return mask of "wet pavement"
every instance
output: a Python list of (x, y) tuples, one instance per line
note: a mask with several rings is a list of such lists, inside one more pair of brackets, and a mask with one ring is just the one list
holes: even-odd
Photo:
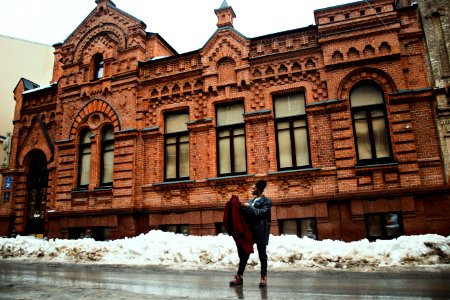
[(153, 267), (135, 267), (92, 265), (47, 264), (39, 263), (22, 263), (0, 260), (0, 299), (174, 299), (450, 299), (450, 268), (405, 270), (397, 271), (393, 269), (380, 272), (367, 272), (312, 270), (289, 272), (269, 272), (269, 286), (265, 288), (258, 288), (259, 276), (257, 271), (246, 272), (243, 287), (229, 287), (228, 283), (232, 278), (234, 272), (216, 271), (179, 271)]

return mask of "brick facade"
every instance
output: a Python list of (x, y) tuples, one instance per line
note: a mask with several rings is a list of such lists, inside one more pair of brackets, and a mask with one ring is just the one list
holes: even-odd
[[(245, 37), (233, 28), (234, 10), (225, 3), (215, 11), (218, 18), (217, 30), (200, 50), (179, 54), (157, 34), (146, 32), (144, 23), (120, 10), (110, 0), (96, 0), (97, 6), (64, 43), (56, 45), (53, 85), (29, 91), (20, 82), (15, 91), (16, 107), (10, 168), (0, 170), (3, 175), (13, 176), (12, 196), (9, 202), (0, 204), (1, 234), (6, 235), (13, 229), (22, 234), (35, 233), (29, 225), (37, 219), (40, 211), (29, 204), (38, 196), (40, 179), (49, 181), (41, 197), (41, 232), (49, 237), (74, 238), (91, 231), (100, 239), (134, 236), (152, 229), (161, 229), (209, 236), (220, 232), (225, 202), (234, 194), (245, 200), (250, 196), (250, 186), (260, 177), (268, 181), (266, 192), (273, 202), (271, 230), (273, 234), (285, 233), (292, 223), (310, 219), (314, 224), (314, 237), (320, 239), (358, 240), (367, 237), (374, 215), (383, 225), (388, 215), (399, 217), (400, 234), (449, 233), (450, 187), (445, 174), (434, 110), (433, 93), (428, 76), (423, 32), (416, 6), (399, 6), (392, 0), (363, 1), (314, 11), (316, 25), (254, 38)], [(387, 128), (388, 158), (365, 163), (358, 157), (355, 133), (355, 113), (352, 109), (350, 95), (361, 83), (379, 87), (384, 103), (378, 111), (383, 112)], [(304, 94), (308, 154), (301, 154), (310, 162), (297, 168), (281, 168), (277, 117), (274, 108), (274, 98), (294, 93)], [(217, 108), (242, 103), (244, 110), (242, 125), (245, 133), (245, 171), (221, 177), (219, 167), (219, 140), (221, 136)], [(189, 177), (167, 181), (165, 170), (168, 164), (165, 152), (168, 136), (165, 122), (168, 114), (188, 112)], [(114, 129), (114, 164), (112, 185), (104, 185), (102, 179), (104, 145), (102, 133), (106, 125)], [(88, 129), (90, 133), (88, 185), (80, 186), (83, 165), (82, 136)], [(46, 164), (47, 176), (32, 175), (36, 161)], [(99, 53), (102, 57), (102, 74), (97, 77), (99, 69), (95, 58)]]

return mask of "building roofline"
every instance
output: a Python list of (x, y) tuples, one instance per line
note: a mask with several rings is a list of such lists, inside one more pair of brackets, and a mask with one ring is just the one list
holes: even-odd
[(146, 37), (155, 36), (161, 40), (165, 46), (167, 46), (169, 49), (170, 50), (176, 55), (180, 54), (158, 33), (150, 32), (146, 32)]
[(172, 56), (162, 57), (158, 59), (154, 60), (155, 59), (151, 59), (144, 62), (140, 62), (138, 63), (139, 67), (143, 67), (149, 65), (153, 64), (152, 63), (169, 61), (171, 60), (180, 58), (197, 54), (201, 53), (200, 52), (200, 50), (194, 50), (192, 51), (186, 52), (181, 54), (177, 54)]
[(284, 31), (277, 32), (265, 35), (250, 38), (249, 37), (250, 41), (254, 41), (262, 39), (271, 38), (277, 36), (283, 35), (290, 34), (307, 31), (311, 30), (318, 29), (318, 26), (316, 25), (312, 25), (312, 24), (306, 27), (297, 28)]
[(14, 37), (9, 36), (0, 34), (0, 37), (14, 40), (23, 42), (30, 43), (42, 46), (46, 46), (50, 48), (54, 46), (47, 44), (33, 41), (20, 38)]
[[(143, 27), (144, 31), (146, 27), (147, 27), (145, 23), (141, 20), (126, 12), (116, 7), (117, 6), (113, 3), (107, 2), (106, 5), (111, 8), (122, 14), (123, 14), (139, 22), (144, 28)], [(75, 34), (82, 24), (84, 24), (87, 19), (88, 19), (93, 15), (94, 15), (97, 9), (97, 6), (91, 10), (91, 11), (79, 24), (62, 43), (62, 44), (66, 42), (68, 40)], [(57, 45), (60, 43), (56, 43), (53, 45)]]
[(374, 2), (377, 0), (368, 0), (366, 1), (356, 1), (343, 4), (339, 4), (339, 5), (332, 6), (316, 9), (315, 8), (314, 13), (317, 12), (321, 12), (325, 11), (330, 10), (347, 7), (348, 6), (353, 6), (357, 4), (362, 4), (367, 2)]

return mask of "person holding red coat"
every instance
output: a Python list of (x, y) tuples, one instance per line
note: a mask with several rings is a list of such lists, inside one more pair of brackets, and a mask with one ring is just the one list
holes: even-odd
[[(271, 216), (271, 211), (272, 201), (267, 197), (262, 194), (268, 183), (264, 180), (258, 180), (252, 187), (252, 193), (255, 197), (245, 203), (241, 203), (241, 211), (245, 219), (249, 221), (252, 240), (251, 244), (256, 243), (258, 251), (261, 268), (261, 277), (259, 285), (261, 287), (267, 287), (267, 272), (268, 260), (266, 250), (269, 241)], [(229, 282), (230, 286), (236, 286), (243, 285), (243, 275), (250, 253), (246, 251), (237, 243), (238, 254), (240, 260), (237, 273), (232, 281)]]

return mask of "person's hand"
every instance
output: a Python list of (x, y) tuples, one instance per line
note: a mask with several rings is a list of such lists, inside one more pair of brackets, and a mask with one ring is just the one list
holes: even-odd
[(245, 207), (249, 207), (249, 203), (245, 202), (246, 203), (241, 203), (241, 206)]

